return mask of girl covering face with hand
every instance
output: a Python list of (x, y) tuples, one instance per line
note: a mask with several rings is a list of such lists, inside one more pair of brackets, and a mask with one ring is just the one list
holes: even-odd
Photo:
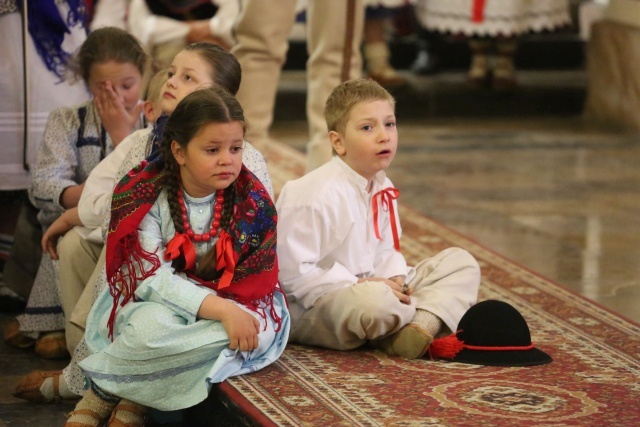
[[(95, 425), (111, 415), (131, 426), (141, 426), (146, 406), (162, 410), (175, 410), (192, 406), (205, 399), (212, 383), (263, 368), (278, 358), (284, 349), (289, 332), (289, 317), (284, 297), (277, 282), (276, 233), (277, 217), (274, 204), (263, 185), (241, 162), (244, 132), (244, 118), (239, 103), (221, 88), (197, 90), (183, 99), (167, 121), (159, 155), (151, 157), (121, 180), (114, 191), (107, 247), (107, 274), (109, 288), (102, 291), (89, 316), (85, 338), (91, 355), (79, 364), (92, 384), (66, 423), (71, 426)], [(86, 420), (86, 413), (92, 413), (91, 420)]]
[[(115, 28), (106, 27), (92, 32), (86, 39), (74, 60), (77, 75), (81, 77), (94, 96), (93, 100), (78, 106), (59, 108), (50, 113), (32, 173), (32, 185), (29, 191), (30, 202), (39, 209), (38, 220), (45, 231), (64, 211), (76, 207), (88, 176), (103, 158), (114, 150), (115, 146), (129, 133), (145, 125), (138, 105), (141, 88), (142, 73), (146, 62), (146, 55), (138, 41), (125, 31)], [(47, 358), (69, 357), (64, 333), (65, 323), (58, 290), (58, 273), (48, 254), (43, 254), (25, 312), (12, 323), (5, 337), (9, 344), (22, 347), (34, 346), (38, 355)]]

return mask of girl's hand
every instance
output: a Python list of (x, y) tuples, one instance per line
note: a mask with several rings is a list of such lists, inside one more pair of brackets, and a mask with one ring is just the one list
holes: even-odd
[(250, 351), (258, 347), (258, 335), (260, 328), (260, 323), (255, 317), (233, 304), (230, 305), (234, 308), (228, 310), (228, 313), (224, 315), (221, 321), (230, 341), (229, 346), (231, 350)]
[(125, 106), (113, 87), (112, 83), (108, 81), (103, 84), (102, 89), (95, 94), (95, 102), (102, 124), (109, 135), (115, 147), (127, 136), (132, 132), (139, 118), (143, 108), (143, 103), (140, 103), (130, 112), (126, 110)]
[(260, 328), (260, 323), (255, 317), (243, 310), (231, 301), (221, 297), (213, 295), (208, 295), (204, 299), (198, 311), (198, 317), (204, 319), (217, 320), (221, 322), (230, 340), (229, 346), (231, 350), (249, 351), (258, 347), (258, 335)]
[(48, 253), (52, 260), (58, 260), (59, 258), (56, 250), (58, 239), (75, 226), (80, 224), (79, 218), (77, 215), (77, 208), (66, 211), (52, 224), (46, 230), (41, 241), (41, 245), (43, 253)]
[(387, 279), (388, 278), (372, 277), (360, 278), (357, 283), (361, 283), (369, 281), (380, 282), (385, 284), (390, 287), (393, 293), (398, 299), (401, 302), (405, 304), (410, 304), (410, 296), (404, 293), (404, 279), (399, 276), (394, 276), (393, 278)]

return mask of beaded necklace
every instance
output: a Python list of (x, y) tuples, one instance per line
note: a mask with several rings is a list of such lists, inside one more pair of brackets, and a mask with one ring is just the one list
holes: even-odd
[(186, 205), (184, 200), (182, 187), (177, 190), (177, 196), (181, 212), (181, 218), (183, 222), (183, 232), (188, 235), (191, 240), (196, 242), (205, 241), (209, 241), (210, 239), (218, 234), (221, 222), (222, 210), (225, 198), (224, 195), (224, 190), (217, 190), (215, 196), (216, 198), (210, 231), (200, 234), (196, 234), (191, 227)]

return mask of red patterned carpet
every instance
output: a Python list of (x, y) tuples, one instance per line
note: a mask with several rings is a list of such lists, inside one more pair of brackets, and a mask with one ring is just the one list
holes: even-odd
[[(478, 426), (640, 426), (640, 327), (491, 252), (474, 242), (405, 207), (400, 207), (403, 226), (403, 250), (411, 263), (451, 246), (464, 247), (480, 261), (483, 278), (479, 300), (496, 299), (506, 301), (518, 309), (528, 322), (535, 345), (552, 356), (554, 361), (547, 365), (519, 368), (490, 367), (426, 360), (408, 361), (371, 350), (341, 352), (291, 345), (279, 361), (263, 371), (232, 379), (222, 384), (221, 390), (258, 425), (299, 426)], [(283, 145), (270, 154), (270, 164), (276, 190), (286, 181), (302, 173), (303, 155)]]

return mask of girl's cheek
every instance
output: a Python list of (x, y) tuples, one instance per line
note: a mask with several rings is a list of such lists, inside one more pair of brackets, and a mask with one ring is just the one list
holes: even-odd
[(90, 91), (92, 96), (95, 98), (97, 98), (101, 96), (102, 94), (102, 90), (99, 88), (94, 86), (89, 88)]

